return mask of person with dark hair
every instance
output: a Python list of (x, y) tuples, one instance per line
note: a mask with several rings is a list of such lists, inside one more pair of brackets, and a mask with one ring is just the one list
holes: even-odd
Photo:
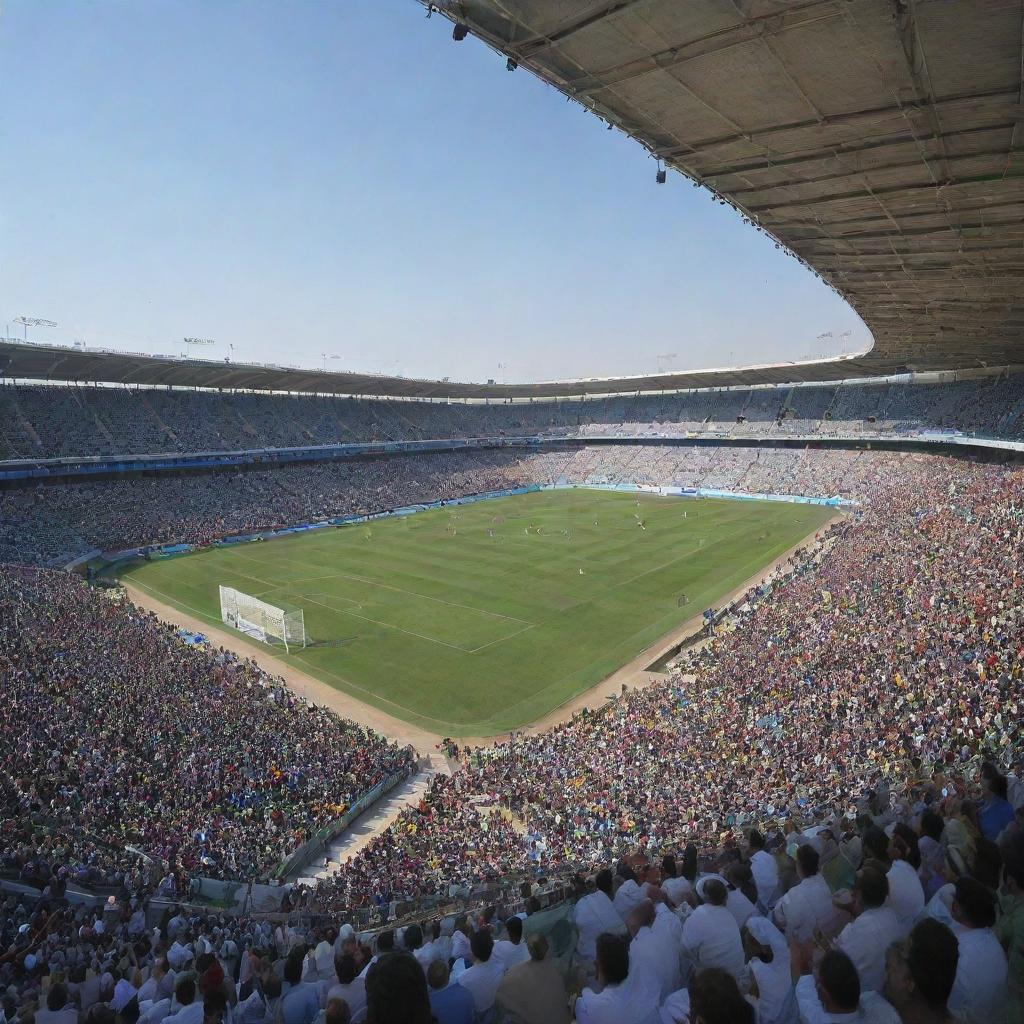
[(947, 1024), (955, 1020), (947, 1005), (954, 985), (958, 959), (957, 939), (949, 928), (932, 918), (926, 918), (914, 926), (907, 938), (890, 946), (886, 956), (884, 995), (896, 1010), (904, 1024)]
[(336, 957), (334, 963), (337, 982), (326, 990), (324, 1002), (334, 999), (341, 999), (345, 1001), (354, 1017), (366, 1006), (365, 978), (359, 977), (359, 970), (354, 956), (350, 953), (343, 953)]
[(674, 856), (666, 853), (662, 861), (662, 877), (661, 888), (673, 905), (678, 906), (694, 891), (691, 882), (681, 874)]
[(286, 959), (283, 970), (284, 991), (281, 1003), (283, 1024), (311, 1024), (319, 1011), (319, 994), (317, 985), (302, 980), (304, 968), (304, 956), (299, 953), (305, 947), (297, 947)]
[(471, 928), (466, 914), (461, 914), (454, 921), (449, 951), (451, 960), (467, 959), (471, 953), (470, 934)]
[(890, 842), (884, 830), (876, 825), (871, 825), (864, 830), (862, 837), (863, 865), (871, 865), (877, 867), (884, 872), (888, 872), (890, 864), (889, 850)]
[(1004, 828), (1012, 822), (1014, 817), (1014, 809), (1007, 799), (1008, 786), (1007, 779), (991, 761), (985, 761), (981, 769), (982, 803), (978, 810), (978, 822), (981, 833), (984, 837), (993, 841), (997, 841)]
[(523, 940), (523, 920), (515, 915), (505, 920), (505, 927), (508, 938), (497, 941), (494, 945), (493, 956), (501, 963), (506, 970), (529, 959), (529, 953), (526, 944)]
[(335, 970), (334, 966), (335, 952), (334, 944), (337, 937), (336, 931), (332, 928), (325, 931), (316, 928), (313, 938), (317, 940), (312, 951), (311, 955), (316, 971), (316, 980), (327, 985), (333, 984), (335, 976)]
[(695, 975), (689, 986), (690, 1000), (690, 1024), (754, 1024), (756, 1017), (753, 1006), (743, 997), (732, 974), (718, 968), (704, 968)]
[(629, 914), (641, 901), (647, 897), (646, 886), (643, 879), (646, 869), (646, 863), (638, 864), (635, 859), (633, 863), (623, 857), (618, 863), (615, 874), (621, 879), (621, 883), (616, 890), (613, 899), (613, 906), (624, 922), (628, 919)]
[(494, 942), (489, 930), (481, 929), (474, 932), (470, 940), (473, 964), (458, 977), (457, 982), (469, 991), (472, 996), (476, 1012), (481, 1015), (488, 1013), (494, 1005), (497, 990), (504, 972), (504, 965), (493, 956)]
[(1007, 1000), (1007, 958), (993, 930), (996, 920), (996, 901), (992, 892), (975, 879), (964, 876), (957, 880), (951, 912), (955, 925), (953, 930), (958, 942), (958, 963), (953, 991), (948, 1006), (953, 1013), (962, 1015), (968, 1010), (977, 1020), (999, 1020)]
[[(681, 927), (677, 917), (662, 904), (663, 914), (660, 922), (652, 900), (644, 900), (631, 913), (627, 923), (632, 937), (630, 948), (630, 958), (634, 971), (640, 970), (646, 979), (645, 983), (653, 986), (657, 990), (659, 1002), (678, 989), (681, 981), (679, 956)], [(669, 921), (675, 925), (674, 931), (669, 925)]]
[(402, 939), (402, 945), (406, 951), (413, 954), (423, 946), (423, 928), (418, 924), (412, 924), (405, 928)]
[(388, 929), (377, 934), (375, 942), (375, 952), (365, 963), (360, 976), (365, 979), (371, 967), (375, 964), (384, 956), (393, 952), (395, 947), (395, 931)]
[(420, 965), (413, 956), (400, 952), (381, 956), (371, 967), (366, 976), (367, 1013), (366, 1024), (432, 1024), (433, 1018), (426, 979)]
[(916, 836), (908, 826), (899, 823), (895, 826), (891, 840), (887, 840), (890, 865), (886, 874), (889, 887), (888, 905), (895, 911), (905, 936), (923, 912), (925, 904), (924, 890), (919, 876), (920, 856)]
[(744, 967), (744, 955), (740, 930), (735, 918), (727, 907), (727, 889), (719, 878), (703, 880), (702, 888), (705, 902), (690, 914), (683, 925), (682, 942), (683, 951), (697, 969), (708, 967), (720, 967), (738, 978)]
[(601, 933), (626, 934), (626, 924), (614, 907), (612, 899), (613, 875), (607, 867), (598, 872), (595, 879), (596, 891), (580, 899), (574, 907), (573, 915), (578, 934), (576, 953), (577, 961), (591, 980), (595, 975), (596, 940)]
[(228, 1006), (227, 999), (223, 991), (219, 988), (215, 988), (203, 993), (203, 1024), (223, 1024)]
[(833, 905), (831, 889), (819, 872), (820, 859), (817, 850), (809, 843), (804, 843), (797, 847), (795, 858), (799, 882), (781, 897), (773, 912), (773, 920), (789, 939), (802, 943), (813, 937), (815, 929), (819, 929), (827, 938), (833, 936), (841, 930), (845, 916)]
[(724, 867), (722, 874), (727, 883), (727, 907), (736, 919), (738, 926), (742, 927), (756, 911), (757, 893), (750, 864), (741, 860), (735, 860)]
[(766, 842), (764, 836), (756, 829), (751, 829), (747, 835), (746, 852), (753, 874), (758, 896), (757, 905), (761, 913), (769, 914), (777, 901), (779, 894), (779, 876), (778, 867), (773, 856), (765, 850)]
[[(283, 985), (281, 980), (271, 971), (262, 979), (262, 996), (265, 1006), (264, 1020), (276, 1022), (281, 1018), (281, 1006)], [(253, 996), (259, 996), (258, 991)]]
[(698, 875), (699, 866), (698, 861), (698, 851), (695, 844), (690, 843), (684, 848), (683, 861), (680, 871), (680, 876), (684, 878), (694, 886)]
[(198, 990), (194, 975), (188, 973), (176, 978), (174, 994), (174, 1000), (171, 1005), (173, 1012), (164, 1017), (164, 1024), (199, 1024), (203, 1019), (203, 1011), (202, 1000), (196, 999)]
[(1024, 834), (1020, 833), (1003, 839), (1000, 845), (1002, 856), (1002, 876), (999, 896), (1000, 914), (995, 933), (1008, 957), (1009, 968), (1008, 987), (1008, 1016), (1012, 1024), (1024, 1024)]
[(647, 986), (630, 984), (630, 956), (628, 939), (619, 935), (604, 933), (598, 937), (596, 944), (597, 981), (601, 987), (599, 991), (586, 987), (574, 1005), (577, 1024), (659, 1024), (657, 990)]
[(855, 1021), (859, 1024), (901, 1024), (896, 1010), (879, 994), (874, 992), (862, 992), (860, 980), (855, 966), (848, 955), (837, 949), (826, 951), (813, 974), (804, 974), (796, 983), (796, 1000), (801, 1024), (826, 1024), (833, 1021)]
[(429, 987), (429, 999), (430, 1007), (437, 1024), (473, 1024), (476, 1014), (473, 998), (469, 991), (461, 985), (449, 983), (450, 977), (447, 961), (436, 959), (429, 964), (426, 974)]
[(45, 1009), (38, 1009), (34, 1015), (35, 1022), (39, 1024), (77, 1024), (78, 1012), (76, 1008), (69, 1000), (68, 988), (62, 983), (58, 982), (50, 986), (46, 996), (46, 1004)]
[(855, 919), (847, 924), (836, 940), (835, 946), (848, 954), (856, 967), (864, 990), (880, 991), (885, 971), (885, 954), (890, 945), (903, 937), (904, 933), (896, 914), (890, 906), (886, 905), (889, 893), (887, 876), (876, 866), (865, 866), (858, 873), (854, 891), (854, 901), (851, 909)]
[(430, 924), (422, 926), (421, 932), (424, 938), (423, 943), (416, 949), (412, 951), (414, 956), (421, 965), (425, 971), (435, 959), (442, 959), (447, 960), (446, 952), (441, 941), (441, 924), (438, 920)]
[(566, 1024), (569, 1020), (568, 996), (562, 972), (549, 956), (549, 944), (544, 935), (532, 935), (527, 942), (529, 959), (510, 968), (503, 977), (497, 993), (496, 1004), (503, 1019), (513, 1020), (520, 1024)]
[(926, 898), (930, 899), (945, 882), (945, 868), (946, 850), (942, 841), (945, 824), (943, 819), (936, 811), (928, 809), (923, 812), (920, 819), (918, 847), (921, 859), (919, 871)]

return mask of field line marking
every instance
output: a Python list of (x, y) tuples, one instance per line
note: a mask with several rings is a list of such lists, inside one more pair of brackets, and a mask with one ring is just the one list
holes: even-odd
[[(492, 617), (504, 619), (528, 626), (532, 626), (537, 624), (516, 617), (454, 602), (422, 594), (399, 587), (387, 584), (362, 576), (350, 573), (338, 572), (326, 577), (317, 578), (346, 578), (426, 600), (465, 610), (469, 610)], [(290, 564), (306, 565), (310, 564), (291, 558)], [(239, 557), (246, 558), (259, 564), (266, 564), (248, 556), (239, 554)], [(282, 584), (281, 588), (291, 585)]]
[[(555, 688), (560, 685), (566, 680), (564, 676), (549, 683), (530, 694), (526, 695), (515, 702), (502, 709), (502, 714), (506, 714), (510, 711), (540, 697), (543, 694)], [(755, 565), (761, 566), (756, 571), (749, 576), (743, 576), (740, 587), (747, 591), (753, 586), (752, 581), (758, 574), (781, 555), (776, 555), (768, 562), (762, 561), (760, 557), (752, 559), (750, 562), (743, 563), (744, 571)], [(670, 611), (664, 615), (657, 619), (642, 626), (620, 642), (620, 646), (623, 644), (631, 644), (634, 639), (647, 630), (653, 628), (667, 618), (675, 618), (674, 613)], [(601, 661), (608, 654), (601, 654), (588, 663), (573, 674), (585, 673), (594, 665)], [(803, 538), (795, 542), (794, 546), (802, 544), (822, 527), (820, 526), (813, 531), (803, 536)], [(566, 698), (565, 703), (573, 699), (580, 694), (586, 692), (596, 683), (575, 692), (572, 696)], [(667, 635), (668, 631), (660, 635), (662, 636)], [(467, 727), (471, 727), (474, 723), (470, 723)], [(782, 553), (790, 549), (786, 548)], [(562, 614), (562, 611), (555, 614)], [(688, 621), (684, 618), (683, 622)], [(613, 586), (611, 590), (616, 589)], [(726, 594), (731, 591), (725, 591)], [(697, 616), (691, 616), (693, 619)]]
[[(300, 662), (309, 668), (314, 678), (321, 674), (329, 676), (342, 682), (347, 686), (371, 697), (376, 701), (389, 705), (414, 717), (449, 728), (450, 722), (425, 715), (411, 708), (382, 696), (379, 692), (362, 686), (339, 674), (312, 663), (296, 654), (291, 656), (292, 661)], [(173, 607), (178, 606), (193, 612), (199, 617), (218, 627), (222, 627), (235, 634), (226, 624), (199, 610), (136, 579), (131, 578), (132, 585), (149, 592), (153, 596), (164, 600)], [(272, 645), (264, 644), (263, 646), (270, 648), (274, 655), (282, 658), (286, 655)], [(250, 643), (259, 643), (249, 636), (239, 633), (238, 635)]]
[(501, 637), (475, 648), (468, 650), (467, 653), (473, 654), (490, 647), (496, 644), (503, 643), (532, 629), (536, 628), (537, 624), (531, 624), (518, 631), (505, 637)]
[(422, 634), (411, 631), (387, 622), (344, 609), (334, 608), (312, 598), (305, 598), (305, 600), (338, 614), (347, 615), (378, 624), (433, 643), (439, 644), (464, 653), (472, 653), (471, 650)]
[(152, 595), (165, 601), (172, 606), (177, 605), (194, 613), (201, 618), (206, 620), (215, 625), (219, 623), (225, 625), (221, 620), (217, 620), (208, 613), (200, 610), (176, 598), (174, 598), (162, 591), (156, 588), (142, 582), (136, 578), (129, 576), (128, 578), (133, 586), (136, 586), (146, 591)]
[(341, 682), (347, 686), (366, 694), (372, 699), (366, 702), (372, 706), (373, 702), (378, 702), (389, 705), (402, 711), (416, 719), (435, 723), (449, 730), (453, 724), (449, 721), (437, 719), (382, 696), (379, 691), (370, 689), (359, 685), (346, 677), (316, 665), (295, 654), (294, 660), (308, 666), (316, 679), (319, 674), (328, 676)]

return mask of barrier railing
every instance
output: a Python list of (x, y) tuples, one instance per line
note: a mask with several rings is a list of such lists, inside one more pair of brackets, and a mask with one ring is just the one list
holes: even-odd
[(289, 855), (272, 874), (273, 878), (282, 879), (295, 872), (325, 850), (328, 844), (339, 835), (357, 818), (366, 810), (412, 774), (414, 769), (409, 768), (392, 775), (378, 784), (353, 803), (345, 813), (321, 828), (308, 840)]

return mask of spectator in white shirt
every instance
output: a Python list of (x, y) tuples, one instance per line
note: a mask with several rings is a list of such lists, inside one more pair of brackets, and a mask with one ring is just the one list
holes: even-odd
[(866, 864), (870, 863), (886, 873), (889, 889), (887, 904), (895, 913), (899, 921), (903, 935), (907, 934), (923, 911), (925, 902), (924, 891), (916, 870), (908, 861), (915, 855), (920, 866), (920, 854), (912, 831), (904, 826), (905, 831), (900, 833), (894, 832), (892, 841), (880, 827), (872, 826), (863, 833), (863, 844)]
[(193, 950), (187, 946), (188, 938), (187, 932), (182, 929), (167, 953), (167, 959), (172, 969), (176, 972), (180, 972), (194, 957)]
[(577, 958), (584, 961), (592, 967), (596, 956), (596, 942), (599, 935), (606, 933), (625, 935), (626, 925), (615, 908), (611, 896), (613, 881), (612, 872), (606, 868), (597, 873), (595, 881), (597, 888), (595, 892), (579, 899), (574, 908), (574, 920), (578, 931)]
[(618, 873), (624, 880), (616, 892), (613, 901), (614, 907), (624, 922), (627, 920), (632, 910), (642, 902), (646, 897), (645, 887), (639, 883), (637, 877), (632, 868), (625, 864), (625, 862), (619, 862)]
[(958, 959), (957, 939), (949, 928), (932, 918), (925, 918), (914, 927), (906, 939), (892, 945), (887, 953), (884, 994), (904, 1024), (952, 1024), (954, 1018), (947, 1005), (955, 982)]
[(169, 966), (166, 957), (160, 957), (153, 965), (149, 978), (140, 986), (138, 994), (140, 1009), (144, 1009), (142, 1003), (151, 1003), (160, 999), (163, 992), (161, 982), (168, 972)]
[(738, 925), (741, 929), (750, 917), (757, 912), (756, 903), (749, 898), (748, 892), (756, 897), (756, 889), (754, 885), (750, 864), (735, 860), (724, 868), (723, 874), (727, 887), (728, 893), (726, 906), (736, 919)]
[(335, 978), (333, 943), (336, 937), (332, 929), (329, 933), (322, 935), (313, 952), (313, 961), (316, 971), (316, 980), (330, 984)]
[(891, 858), (891, 866), (886, 874), (889, 884), (889, 904), (896, 913), (906, 935), (924, 912), (925, 901), (924, 890), (919, 877), (920, 859), (916, 836), (910, 827), (902, 823), (896, 823), (889, 845), (889, 854)]
[(810, 843), (804, 843), (797, 848), (795, 857), (798, 877), (800, 881), (781, 897), (773, 912), (773, 920), (788, 938), (802, 944), (813, 937), (816, 928), (829, 939), (840, 931), (843, 923), (843, 915), (832, 902), (832, 894), (827, 882), (819, 873), (820, 855)]
[(693, 892), (693, 888), (689, 880), (681, 876), (678, 870), (674, 856), (666, 855), (662, 861), (662, 874), (661, 889), (666, 894), (673, 905), (677, 907)]
[(176, 1010), (163, 1018), (166, 1024), (201, 1024), (204, 1018), (202, 1000), (197, 997), (197, 986), (194, 977), (190, 974), (178, 979), (175, 989), (175, 999), (171, 1009)]
[(348, 1005), (354, 1017), (366, 1006), (365, 979), (359, 977), (359, 970), (354, 956), (349, 953), (345, 953), (335, 959), (335, 970), (337, 982), (326, 990), (323, 1000), (325, 1006), (330, 999), (343, 999)]
[(492, 937), (489, 931), (482, 929), (473, 933), (470, 943), (474, 964), (460, 975), (457, 982), (468, 990), (473, 997), (476, 1012), (482, 1017), (488, 1014), (494, 1006), (497, 990), (504, 972), (503, 964), (492, 956), (494, 945)]
[(456, 922), (451, 940), (450, 957), (457, 960), (466, 958), (470, 955), (471, 949), (469, 934), (469, 926), (466, 918), (463, 914)]
[(755, 828), (748, 833), (747, 846), (749, 860), (754, 877), (758, 898), (758, 909), (765, 914), (769, 914), (778, 898), (779, 881), (778, 868), (773, 856), (766, 852), (764, 836)]
[(646, 983), (641, 971), (630, 969), (630, 951), (628, 941), (622, 936), (605, 933), (598, 937), (596, 945), (596, 966), (599, 991), (586, 987), (575, 1003), (576, 1024), (660, 1024), (657, 987)]
[(738, 978), (744, 968), (744, 956), (740, 931), (735, 919), (726, 906), (727, 892), (725, 885), (721, 880), (715, 878), (707, 880), (703, 887), (706, 902), (695, 910), (684, 923), (682, 939), (683, 951), (693, 962), (696, 969), (711, 967), (721, 968)]
[(492, 955), (506, 970), (529, 959), (530, 955), (526, 943), (522, 941), (523, 929), (522, 919), (514, 915), (505, 921), (505, 928), (509, 938), (500, 940), (495, 943)]
[(740, 987), (756, 1001), (757, 1019), (760, 1024), (791, 1024), (795, 1006), (789, 948), (784, 936), (768, 918), (761, 916), (752, 916), (743, 928), (744, 944), (748, 960)]
[(949, 1000), (949, 1009), (967, 1024), (997, 1023), (1002, 1020), (1006, 1009), (1008, 964), (1006, 955), (993, 930), (996, 920), (995, 896), (980, 882), (970, 877), (962, 877), (956, 882), (952, 913), (959, 956), (953, 990)]
[(900, 1024), (899, 1016), (891, 1005), (876, 993), (862, 993), (860, 981), (854, 964), (846, 954), (838, 950), (829, 950), (818, 965), (815, 975), (806, 974), (795, 985), (799, 1024), (839, 1024), (844, 1021), (853, 1024)]
[(663, 928), (656, 930), (656, 913), (654, 905), (650, 900), (644, 900), (630, 914), (629, 929), (633, 937), (629, 952), (632, 971), (643, 970), (651, 979), (651, 984), (658, 988), (657, 1001), (659, 1005), (669, 995), (680, 987), (680, 946), (678, 940), (671, 933)]
[(424, 936), (426, 930), (417, 926), (411, 926), (407, 928), (403, 942), (406, 948), (420, 964), (426, 972), (431, 962), (436, 959), (444, 959), (447, 963), (447, 957), (441, 957), (436, 951), (436, 941), (440, 935), (440, 922), (434, 922), (429, 931), (431, 937), (426, 941), (413, 945), (417, 937), (412, 928), (418, 929), (420, 936)]
[(886, 903), (888, 896), (888, 880), (880, 868), (873, 864), (860, 869), (855, 887), (853, 908), (854, 920), (847, 924), (836, 940), (836, 947), (847, 953), (856, 966), (863, 990), (880, 991), (885, 973), (885, 955), (889, 947), (904, 935), (895, 912)]

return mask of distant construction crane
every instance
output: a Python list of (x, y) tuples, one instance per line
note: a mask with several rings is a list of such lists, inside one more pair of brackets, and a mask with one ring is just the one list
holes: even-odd
[(656, 355), (658, 372), (663, 372), (666, 368), (665, 363), (670, 360), (675, 360), (678, 356), (676, 352)]

